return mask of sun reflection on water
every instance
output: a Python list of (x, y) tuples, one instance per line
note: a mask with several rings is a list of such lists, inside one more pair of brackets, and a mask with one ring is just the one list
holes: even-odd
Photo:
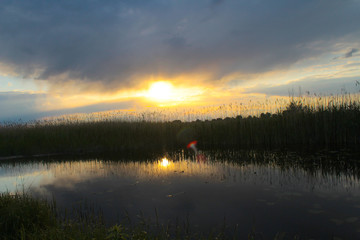
[(160, 160), (162, 161), (159, 161), (159, 165), (165, 168), (166, 168), (172, 163), (165, 157)]
[[(360, 180), (355, 176), (349, 176), (345, 174), (335, 175), (332, 173), (325, 174), (321, 168), (311, 173), (304, 169), (296, 167), (284, 171), (282, 167), (277, 165), (259, 165), (255, 163), (242, 164), (226, 161), (222, 161), (210, 160), (202, 162), (193, 159), (183, 158), (179, 159), (162, 156), (153, 161), (105, 161), (97, 159), (92, 159), (80, 161), (58, 162), (41, 163), (41, 162), (22, 164), (15, 168), (0, 165), (0, 180), (8, 191), (15, 191), (17, 186), (24, 183), (22, 179), (33, 187), (52, 186), (63, 189), (72, 190), (77, 189), (79, 185), (103, 179), (114, 179), (130, 186), (141, 183), (174, 182), (192, 178), (207, 184), (212, 183), (219, 183), (231, 186), (238, 184), (247, 184), (265, 185), (270, 183), (271, 187), (278, 186), (282, 187), (287, 186), (309, 189), (310, 188), (321, 192), (334, 191), (349, 191), (349, 189), (359, 189)], [(0, 190), (4, 191), (5, 188), (0, 186)]]

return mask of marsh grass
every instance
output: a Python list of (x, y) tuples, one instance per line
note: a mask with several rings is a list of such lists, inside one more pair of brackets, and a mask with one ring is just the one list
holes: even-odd
[(106, 239), (108, 230), (107, 229), (101, 220), (101, 216), (94, 216), (91, 211), (87, 212), (82, 212), (80, 217), (78, 210), (74, 218), (60, 216), (58, 214), (59, 212), (54, 201), (50, 203), (45, 200), (40, 200), (32, 197), (27, 193), (23, 192), (14, 194), (6, 193), (1, 193), (0, 198), (0, 210), (1, 214), (0, 223), (0, 239), (8, 240), (29, 239), (60, 239)]
[[(33, 240), (37, 239), (48, 240), (67, 240), (65, 239), (90, 240), (97, 239), (99, 240), (152, 239), (237, 239), (230, 235), (226, 237), (225, 232), (219, 231), (220, 232), (212, 231), (208, 234), (191, 231), (191, 227), (188, 221), (182, 224), (170, 225), (172, 224), (159, 224), (159, 221), (152, 222), (140, 214), (138, 223), (117, 224), (108, 227), (104, 222), (100, 213), (94, 213), (92, 209), (73, 209), (71, 216), (67, 215), (60, 215), (55, 202), (49, 203), (44, 200), (32, 198), (27, 192), (13, 194), (3, 192), (0, 196), (0, 209), (1, 213), (0, 224), (0, 238), (3, 240), (16, 240), (20, 239)], [(256, 239), (252, 237), (248, 239)]]
[(43, 229), (46, 230), (57, 225), (56, 215), (52, 206), (45, 201), (36, 200), (23, 193), (9, 194), (11, 193), (2, 193), (0, 196), (0, 239), (19, 239), (24, 238), (28, 234), (34, 234)]
[[(50, 120), (27, 123), (8, 123), (0, 127), (0, 156), (28, 155), (61, 153), (70, 154), (99, 153), (113, 153), (126, 157), (146, 157), (151, 154), (182, 149), (192, 140), (198, 140), (200, 149), (240, 149), (295, 150), (308, 151), (325, 149), (329, 150), (350, 149), (355, 150), (359, 148), (360, 136), (360, 99), (358, 95), (345, 95), (325, 98), (291, 98), (287, 105), (279, 104), (277, 111), (259, 113), (255, 115), (244, 116), (240, 115), (242, 106), (234, 104), (220, 107), (222, 112), (222, 118), (199, 120), (203, 111), (199, 112), (199, 119), (194, 121), (182, 121), (178, 120), (170, 121), (160, 118), (156, 119), (156, 113), (152, 118), (148, 119), (140, 115), (135, 119), (130, 120), (105, 118), (92, 121), (85, 121), (74, 118), (60, 121)], [(271, 109), (263, 105), (262, 109)]]

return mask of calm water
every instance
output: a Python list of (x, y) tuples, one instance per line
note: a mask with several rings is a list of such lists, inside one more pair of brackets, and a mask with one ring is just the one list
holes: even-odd
[(133, 222), (138, 221), (139, 217), (166, 224), (190, 225), (191, 230), (206, 232), (213, 230), (220, 230), (225, 224), (227, 232), (235, 233), (240, 237), (246, 237), (253, 229), (266, 238), (272, 238), (279, 232), (285, 232), (292, 236), (296, 234), (306, 237), (329, 239), (334, 236), (346, 239), (360, 239), (360, 183), (357, 165), (341, 163), (337, 166), (312, 160), (311, 164), (300, 164), (299, 159), (271, 154), (262, 157), (260, 162), (254, 153), (244, 158), (240, 155), (216, 155), (207, 154), (206, 159), (196, 160), (192, 158), (180, 157), (160, 157), (147, 161), (106, 161), (102, 159), (90, 159), (73, 161), (5, 163), (0, 163), (0, 191), (13, 192), (24, 188), (37, 196), (55, 197), (58, 206), (68, 208), (90, 205), (101, 209), (108, 223), (125, 222), (125, 212)]

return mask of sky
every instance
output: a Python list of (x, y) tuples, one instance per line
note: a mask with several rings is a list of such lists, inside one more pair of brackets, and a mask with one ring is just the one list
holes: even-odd
[(116, 109), (138, 109), (150, 107), (173, 107), (229, 103), (253, 97), (262, 98), (289, 96), (295, 92), (306, 92), (310, 94), (340, 94), (346, 92), (359, 92), (360, 70), (360, 0), (148, 0), (77, 0), (49, 1), (39, 0), (1, 0), (0, 5), (0, 121), (20, 119), (32, 119), (51, 115), (82, 112), (92, 112)]

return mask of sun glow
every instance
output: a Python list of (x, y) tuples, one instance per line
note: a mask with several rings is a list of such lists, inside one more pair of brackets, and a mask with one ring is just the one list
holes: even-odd
[(173, 99), (173, 85), (169, 82), (161, 81), (156, 82), (152, 83), (148, 91), (147, 97), (153, 100), (160, 102), (169, 101)]
[(169, 160), (165, 157), (160, 160), (162, 161), (159, 161), (159, 163), (162, 167), (166, 167), (165, 168), (169, 166), (170, 164)]

